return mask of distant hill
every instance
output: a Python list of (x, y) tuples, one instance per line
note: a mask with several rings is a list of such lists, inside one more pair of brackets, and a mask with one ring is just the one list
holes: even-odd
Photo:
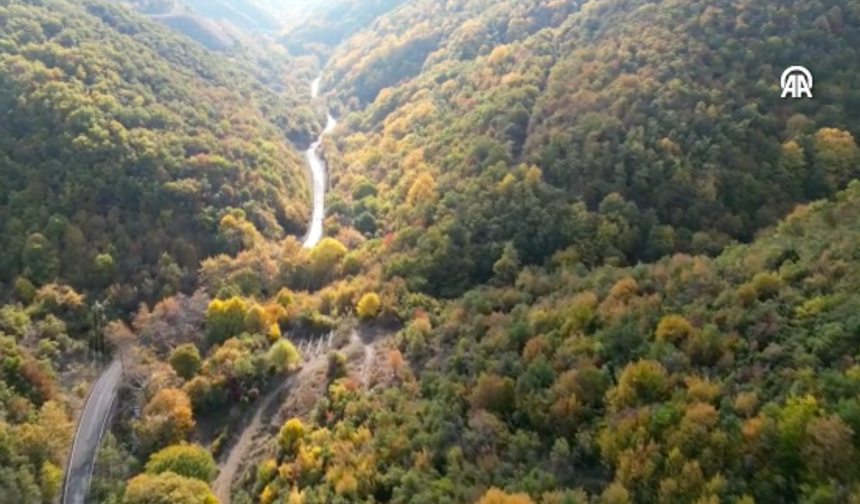
[(378, 17), (394, 9), (407, 0), (320, 0), (307, 7), (300, 18), (300, 22), (294, 23), (287, 22), (287, 29), (279, 41), (294, 54), (314, 54), (326, 60), (334, 47), (357, 31), (370, 25)]
[(130, 0), (122, 2), (152, 19), (167, 25), (177, 31), (186, 35), (212, 50), (224, 51), (236, 46), (237, 38), (231, 34), (232, 28), (248, 32), (257, 32), (261, 31), (276, 32), (283, 25), (279, 20), (284, 16), (275, 9), (253, 0)]
[(227, 33), (218, 23), (199, 15), (188, 13), (181, 13), (177, 14), (153, 15), (151, 18), (168, 26), (179, 32), (184, 34), (195, 40), (209, 49), (223, 51), (231, 48), (236, 44), (236, 40)]
[(240, 28), (251, 31), (258, 30), (269, 31), (278, 29), (280, 25), (274, 12), (270, 11), (256, 2), (249, 0), (183, 0), (196, 13), (213, 20), (226, 20)]

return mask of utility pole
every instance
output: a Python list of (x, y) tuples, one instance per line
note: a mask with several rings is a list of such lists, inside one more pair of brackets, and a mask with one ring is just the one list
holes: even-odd
[(106, 301), (102, 302), (97, 300), (93, 304), (93, 314), (95, 326), (95, 332), (94, 353), (96, 353), (95, 359), (101, 358), (105, 349), (104, 340), (104, 332), (105, 312), (108, 302)]

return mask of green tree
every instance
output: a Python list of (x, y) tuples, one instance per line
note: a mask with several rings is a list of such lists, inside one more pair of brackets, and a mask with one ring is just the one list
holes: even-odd
[(278, 373), (283, 373), (297, 364), (301, 358), (294, 345), (286, 339), (280, 339), (270, 347), (267, 353), (266, 358), (268, 365)]
[(258, 304), (253, 304), (246, 312), (244, 320), (244, 328), (249, 332), (255, 334), (265, 334), (269, 326), (264, 309)]
[(28, 236), (24, 244), (22, 255), (22, 263), (25, 269), (24, 275), (38, 285), (42, 285), (51, 281), (58, 275), (59, 271), (60, 263), (53, 245), (42, 235), (37, 232)]
[(197, 374), (201, 364), (201, 357), (198, 349), (194, 344), (186, 343), (175, 348), (171, 353), (169, 359), (169, 363), (179, 376), (188, 381)]
[(153, 454), (147, 462), (145, 469), (146, 473), (155, 475), (170, 472), (189, 478), (193, 478), (209, 483), (214, 480), (217, 473), (217, 466), (209, 450), (197, 444), (183, 444), (169, 446)]
[(141, 474), (128, 481), (123, 499), (125, 504), (220, 504), (208, 485), (198, 479), (185, 477), (169, 471), (158, 474), (151, 474), (147, 473)]
[(607, 392), (607, 399), (613, 411), (619, 411), (625, 408), (658, 402), (664, 399), (669, 391), (669, 379), (668, 374), (662, 364), (656, 361), (646, 359), (627, 364), (619, 377), (617, 386)]
[(513, 243), (509, 241), (505, 245), (501, 256), (493, 265), (493, 270), (497, 283), (501, 285), (509, 285), (515, 280), (520, 268), (520, 260), (519, 255)]
[(234, 296), (224, 301), (219, 299), (215, 299), (210, 302), (205, 313), (208, 338), (211, 343), (221, 343), (231, 337), (239, 336), (245, 329), (245, 319), (247, 311), (247, 307), (244, 301), (240, 298)]
[(117, 266), (112, 256), (108, 253), (97, 254), (94, 260), (93, 269), (93, 277), (95, 281), (95, 285), (100, 288), (103, 288), (112, 283), (115, 278), (117, 271)]

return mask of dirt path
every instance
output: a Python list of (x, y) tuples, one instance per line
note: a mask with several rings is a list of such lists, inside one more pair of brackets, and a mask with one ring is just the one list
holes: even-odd
[[(310, 343), (302, 358), (303, 364), (296, 373), (284, 378), (280, 384), (266, 395), (259, 403), (252, 419), (244, 428), (238, 440), (228, 448), (227, 458), (219, 464), (218, 476), (212, 486), (215, 494), (221, 504), (231, 504), (231, 489), (233, 482), (258, 444), (258, 438), (270, 435), (269, 431), (273, 425), (281, 426), (280, 414), (281, 406), (293, 397), (295, 384), (300, 394), (306, 387), (302, 384), (319, 382), (324, 383), (327, 358), (325, 353), (331, 340), (321, 336), (316, 345)], [(321, 391), (314, 391), (316, 397)]]
[(262, 427), (264, 414), (271, 415), (275, 412), (270, 412), (275, 402), (293, 383), (295, 376), (284, 378), (281, 384), (267, 394), (260, 403), (251, 421), (244, 430), (236, 443), (231, 446), (227, 458), (220, 466), (217, 478), (213, 484), (213, 491), (221, 504), (229, 504), (231, 497), (231, 487), (235, 476), (241, 466), (245, 454), (252, 445), (255, 437)]
[(360, 373), (361, 381), (364, 387), (368, 388), (370, 384), (371, 372), (372, 365), (375, 358), (375, 350), (372, 344), (367, 344), (358, 336), (357, 332), (353, 329), (350, 334), (350, 343), (358, 345), (361, 345), (364, 355)]
[[(270, 430), (277, 428), (293, 413), (308, 409), (325, 391), (325, 374), (327, 366), (327, 352), (331, 340), (322, 343), (325, 351), (318, 353), (314, 350), (306, 352), (308, 358), (297, 373), (286, 378), (261, 400), (250, 423), (246, 426), (236, 442), (228, 448), (229, 452), (226, 459), (219, 466), (219, 473), (213, 485), (213, 491), (221, 504), (230, 504), (232, 482), (243, 468), (249, 454), (259, 449), (260, 442), (259, 437), (268, 435)], [(369, 388), (376, 353), (373, 345), (365, 343), (354, 329), (349, 335), (349, 343), (353, 348), (360, 347), (364, 351), (359, 375), (364, 387)], [(283, 397), (289, 389), (289, 397)], [(294, 384), (297, 390), (292, 390)]]

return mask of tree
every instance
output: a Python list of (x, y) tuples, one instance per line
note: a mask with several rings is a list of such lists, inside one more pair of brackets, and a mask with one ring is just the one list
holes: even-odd
[(33, 281), (37, 285), (43, 285), (53, 280), (59, 272), (60, 263), (53, 245), (42, 235), (37, 232), (28, 236), (24, 244), (21, 260), (25, 269), (24, 273), (27, 278)]
[(254, 304), (247, 310), (244, 321), (244, 327), (249, 333), (256, 334), (264, 334), (269, 325), (267, 319), (264, 309), (258, 304)]
[(215, 299), (210, 302), (206, 311), (206, 323), (209, 339), (211, 343), (221, 343), (227, 339), (241, 334), (245, 328), (245, 319), (247, 307), (244, 301), (240, 298), (234, 296), (225, 301)]
[(667, 315), (661, 319), (655, 331), (655, 335), (658, 340), (662, 340), (674, 343), (680, 343), (687, 339), (694, 333), (694, 329), (687, 319), (679, 315)]
[(404, 370), (405, 364), (403, 357), (400, 351), (396, 349), (394, 349), (389, 352), (389, 362), (391, 366), (394, 376), (399, 379), (403, 378), (404, 374)]
[(267, 353), (266, 358), (268, 365), (278, 373), (282, 373), (291, 368), (300, 361), (301, 357), (293, 344), (285, 339), (280, 339), (273, 344)]
[(411, 186), (407, 193), (406, 203), (410, 205), (417, 205), (435, 198), (435, 194), (434, 190), (435, 186), (435, 180), (428, 172), (421, 172)]
[(860, 151), (851, 133), (834, 128), (820, 128), (813, 137), (813, 145), (816, 167), (822, 171), (831, 189), (835, 190), (841, 187), (858, 173), (858, 162), (860, 162)]
[(854, 433), (850, 427), (837, 415), (831, 415), (826, 417), (812, 419), (806, 427), (806, 436), (802, 447), (803, 459), (816, 480), (823, 482), (835, 477), (838, 481), (847, 482), (857, 473), (853, 463), (855, 455), (854, 445), (852, 441)]
[(327, 372), (327, 377), (329, 382), (332, 382), (345, 376), (346, 376), (346, 357), (342, 352), (336, 351), (330, 351), (327, 356), (328, 363)]
[(187, 343), (175, 348), (171, 353), (169, 360), (171, 367), (176, 371), (177, 375), (188, 381), (194, 377), (200, 368), (201, 358), (199, 351), (195, 345)]
[(613, 483), (605, 488), (600, 498), (600, 504), (630, 504), (633, 502), (627, 489), (623, 486), (617, 483)]
[(359, 317), (364, 319), (368, 319), (376, 317), (379, 311), (381, 302), (379, 296), (375, 293), (371, 292), (363, 295), (360, 299), (356, 306), (356, 311)]
[(115, 278), (117, 271), (117, 267), (113, 257), (108, 253), (97, 254), (94, 260), (93, 269), (93, 275), (96, 287), (103, 288), (110, 284)]
[(13, 289), (18, 299), (27, 304), (31, 303), (36, 295), (37, 291), (36, 287), (26, 278), (20, 276), (15, 279), (13, 286)]
[(293, 305), (294, 299), (293, 293), (287, 288), (281, 288), (278, 293), (276, 297), (277, 303), (283, 307), (283, 308), (288, 309)]
[(44, 500), (49, 502), (58, 496), (62, 487), (63, 477), (63, 472), (61, 468), (49, 461), (45, 461), (42, 466), (40, 473), (40, 480), (42, 489), (42, 493)]
[(166, 388), (158, 391), (155, 395), (143, 408), (140, 420), (135, 423), (135, 430), (143, 452), (148, 453), (171, 444), (177, 444), (185, 440), (195, 426), (189, 397), (180, 389)]
[(198, 444), (182, 444), (169, 446), (153, 454), (147, 463), (145, 469), (147, 473), (156, 475), (167, 472), (172, 472), (184, 477), (193, 478), (209, 483), (214, 480), (217, 473), (217, 467), (210, 451)]
[(287, 455), (296, 453), (296, 451), (305, 433), (305, 428), (301, 421), (297, 418), (291, 418), (283, 425), (278, 434), (278, 441), (279, 445)]
[(158, 474), (143, 473), (133, 478), (127, 484), (124, 496), (124, 504), (220, 504), (208, 485), (198, 479), (185, 477), (169, 471)]
[(507, 377), (501, 377), (497, 375), (484, 373), (480, 375), (470, 397), (470, 402), (474, 408), (478, 408), (485, 409), (492, 412), (505, 414), (511, 412), (514, 406), (515, 394), (514, 384), (513, 380)]
[(316, 282), (321, 283), (332, 276), (335, 269), (348, 251), (346, 247), (334, 238), (326, 237), (310, 250), (309, 255), (311, 273)]
[(520, 261), (519, 256), (513, 242), (508, 241), (505, 245), (501, 257), (493, 264), (493, 270), (496, 276), (496, 281), (501, 285), (509, 285), (515, 280), (520, 268)]
[(534, 504), (534, 501), (526, 494), (522, 493), (512, 494), (508, 494), (496, 488), (491, 488), (474, 504)]
[(656, 361), (644, 359), (627, 365), (622, 372), (617, 385), (607, 393), (607, 399), (613, 411), (619, 411), (625, 408), (645, 404), (651, 404), (664, 399), (669, 390), (668, 374), (662, 364)]
[(807, 165), (806, 156), (802, 147), (794, 140), (789, 140), (782, 144), (780, 150), (778, 163), (780, 186), (796, 199), (801, 199), (805, 194), (805, 185), (809, 175)]

